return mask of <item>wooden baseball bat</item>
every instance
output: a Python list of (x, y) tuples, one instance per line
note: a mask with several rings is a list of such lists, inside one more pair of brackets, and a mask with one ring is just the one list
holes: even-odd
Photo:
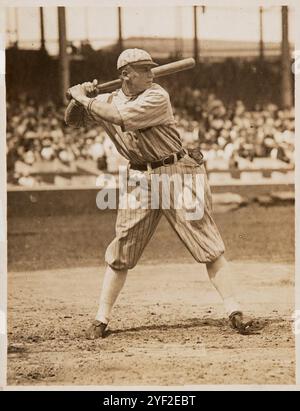
[[(195, 66), (195, 62), (194, 58), (187, 58), (156, 67), (151, 70), (155, 78), (156, 78), (172, 74), (189, 69), (193, 68)], [(97, 90), (99, 93), (111, 92), (121, 87), (122, 81), (121, 79), (117, 79), (112, 81), (107, 82), (97, 85)], [(67, 99), (71, 99), (71, 95), (68, 90), (66, 94)]]

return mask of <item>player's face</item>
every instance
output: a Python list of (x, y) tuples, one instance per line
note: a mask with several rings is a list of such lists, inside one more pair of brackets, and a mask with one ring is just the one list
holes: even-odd
[(152, 66), (147, 65), (137, 66), (133, 65), (128, 67), (127, 71), (128, 81), (128, 85), (130, 88), (132, 92), (139, 93), (151, 87), (153, 79), (153, 74), (151, 70)]

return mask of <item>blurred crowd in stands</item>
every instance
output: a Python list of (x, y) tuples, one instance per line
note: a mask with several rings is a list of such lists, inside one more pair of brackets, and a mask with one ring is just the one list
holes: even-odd
[(175, 116), (185, 145), (199, 145), (207, 160), (220, 157), (228, 160), (229, 167), (237, 167), (241, 163), (246, 164), (244, 160), (251, 162), (256, 158), (271, 158), (280, 160), (286, 163), (294, 163), (295, 114), (294, 108), (282, 110), (274, 104), (269, 104), (262, 106), (258, 104), (250, 110), (246, 108), (242, 101), (238, 100), (234, 103), (225, 105), (215, 94), (186, 87), (179, 93), (174, 93), (172, 100), (175, 106)]
[[(222, 159), (229, 168), (250, 167), (255, 158), (274, 158), (288, 164), (294, 164), (295, 113), (293, 108), (283, 110), (272, 104), (261, 106), (257, 105), (251, 109), (245, 107), (241, 100), (227, 105), (214, 94), (208, 91), (184, 87), (169, 89), (176, 121), (185, 147), (200, 147), (208, 163), (215, 159)], [(39, 170), (66, 171), (76, 170), (76, 164), (91, 164), (99, 170), (115, 172), (123, 161), (101, 126), (83, 129), (70, 129), (64, 122), (64, 107), (58, 107), (51, 101), (40, 103), (24, 94), (13, 100), (7, 101), (7, 165), (9, 182), (22, 184), (23, 177)]]

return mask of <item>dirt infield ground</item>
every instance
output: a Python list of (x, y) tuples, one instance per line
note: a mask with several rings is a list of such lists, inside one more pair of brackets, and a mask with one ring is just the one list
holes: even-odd
[(129, 275), (128, 280), (115, 308), (107, 338), (95, 341), (85, 341), (84, 331), (95, 313), (104, 268), (97, 266), (103, 255), (103, 250), (113, 234), (113, 221), (100, 215), (82, 216), (76, 220), (60, 217), (9, 221), (9, 277), (8, 326), (9, 336), (8, 359), (8, 385), (177, 385), (228, 384), (295, 384), (294, 337), (292, 331), (292, 316), (294, 304), (294, 210), (293, 206), (265, 208), (252, 205), (237, 211), (215, 216), (229, 250), (228, 256), (232, 263), (232, 275), (236, 281), (241, 301), (249, 314), (259, 319), (265, 326), (259, 335), (246, 336), (238, 335), (228, 326), (220, 299), (208, 281), (203, 267), (194, 263), (163, 221), (140, 263)]

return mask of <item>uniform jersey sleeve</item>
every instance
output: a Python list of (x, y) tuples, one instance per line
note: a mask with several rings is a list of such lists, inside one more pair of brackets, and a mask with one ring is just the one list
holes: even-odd
[[(88, 113), (88, 112), (86, 109), (89, 120), (94, 122), (94, 124), (103, 125), (103, 119), (95, 113)], [(99, 94), (96, 98), (97, 101), (102, 102), (107, 102), (110, 95), (109, 93), (104, 93), (106, 94)]]
[(170, 121), (169, 116), (169, 100), (168, 95), (158, 90), (148, 90), (136, 99), (120, 104), (116, 105), (122, 119), (123, 126), (122, 127), (124, 131), (132, 131), (165, 124)]
[[(72, 99), (67, 108), (65, 112), (65, 123), (70, 126), (74, 128), (79, 128), (83, 126), (94, 126), (98, 124), (102, 124), (102, 119), (95, 114), (90, 114), (83, 106), (78, 103), (73, 99)], [(97, 96), (97, 100), (103, 102), (107, 101), (109, 94), (102, 94)]]
[(72, 99), (68, 105), (66, 109), (64, 119), (66, 124), (72, 127), (77, 128), (78, 128), (84, 125), (85, 119), (85, 115), (86, 115), (84, 107), (76, 103), (76, 101)]

